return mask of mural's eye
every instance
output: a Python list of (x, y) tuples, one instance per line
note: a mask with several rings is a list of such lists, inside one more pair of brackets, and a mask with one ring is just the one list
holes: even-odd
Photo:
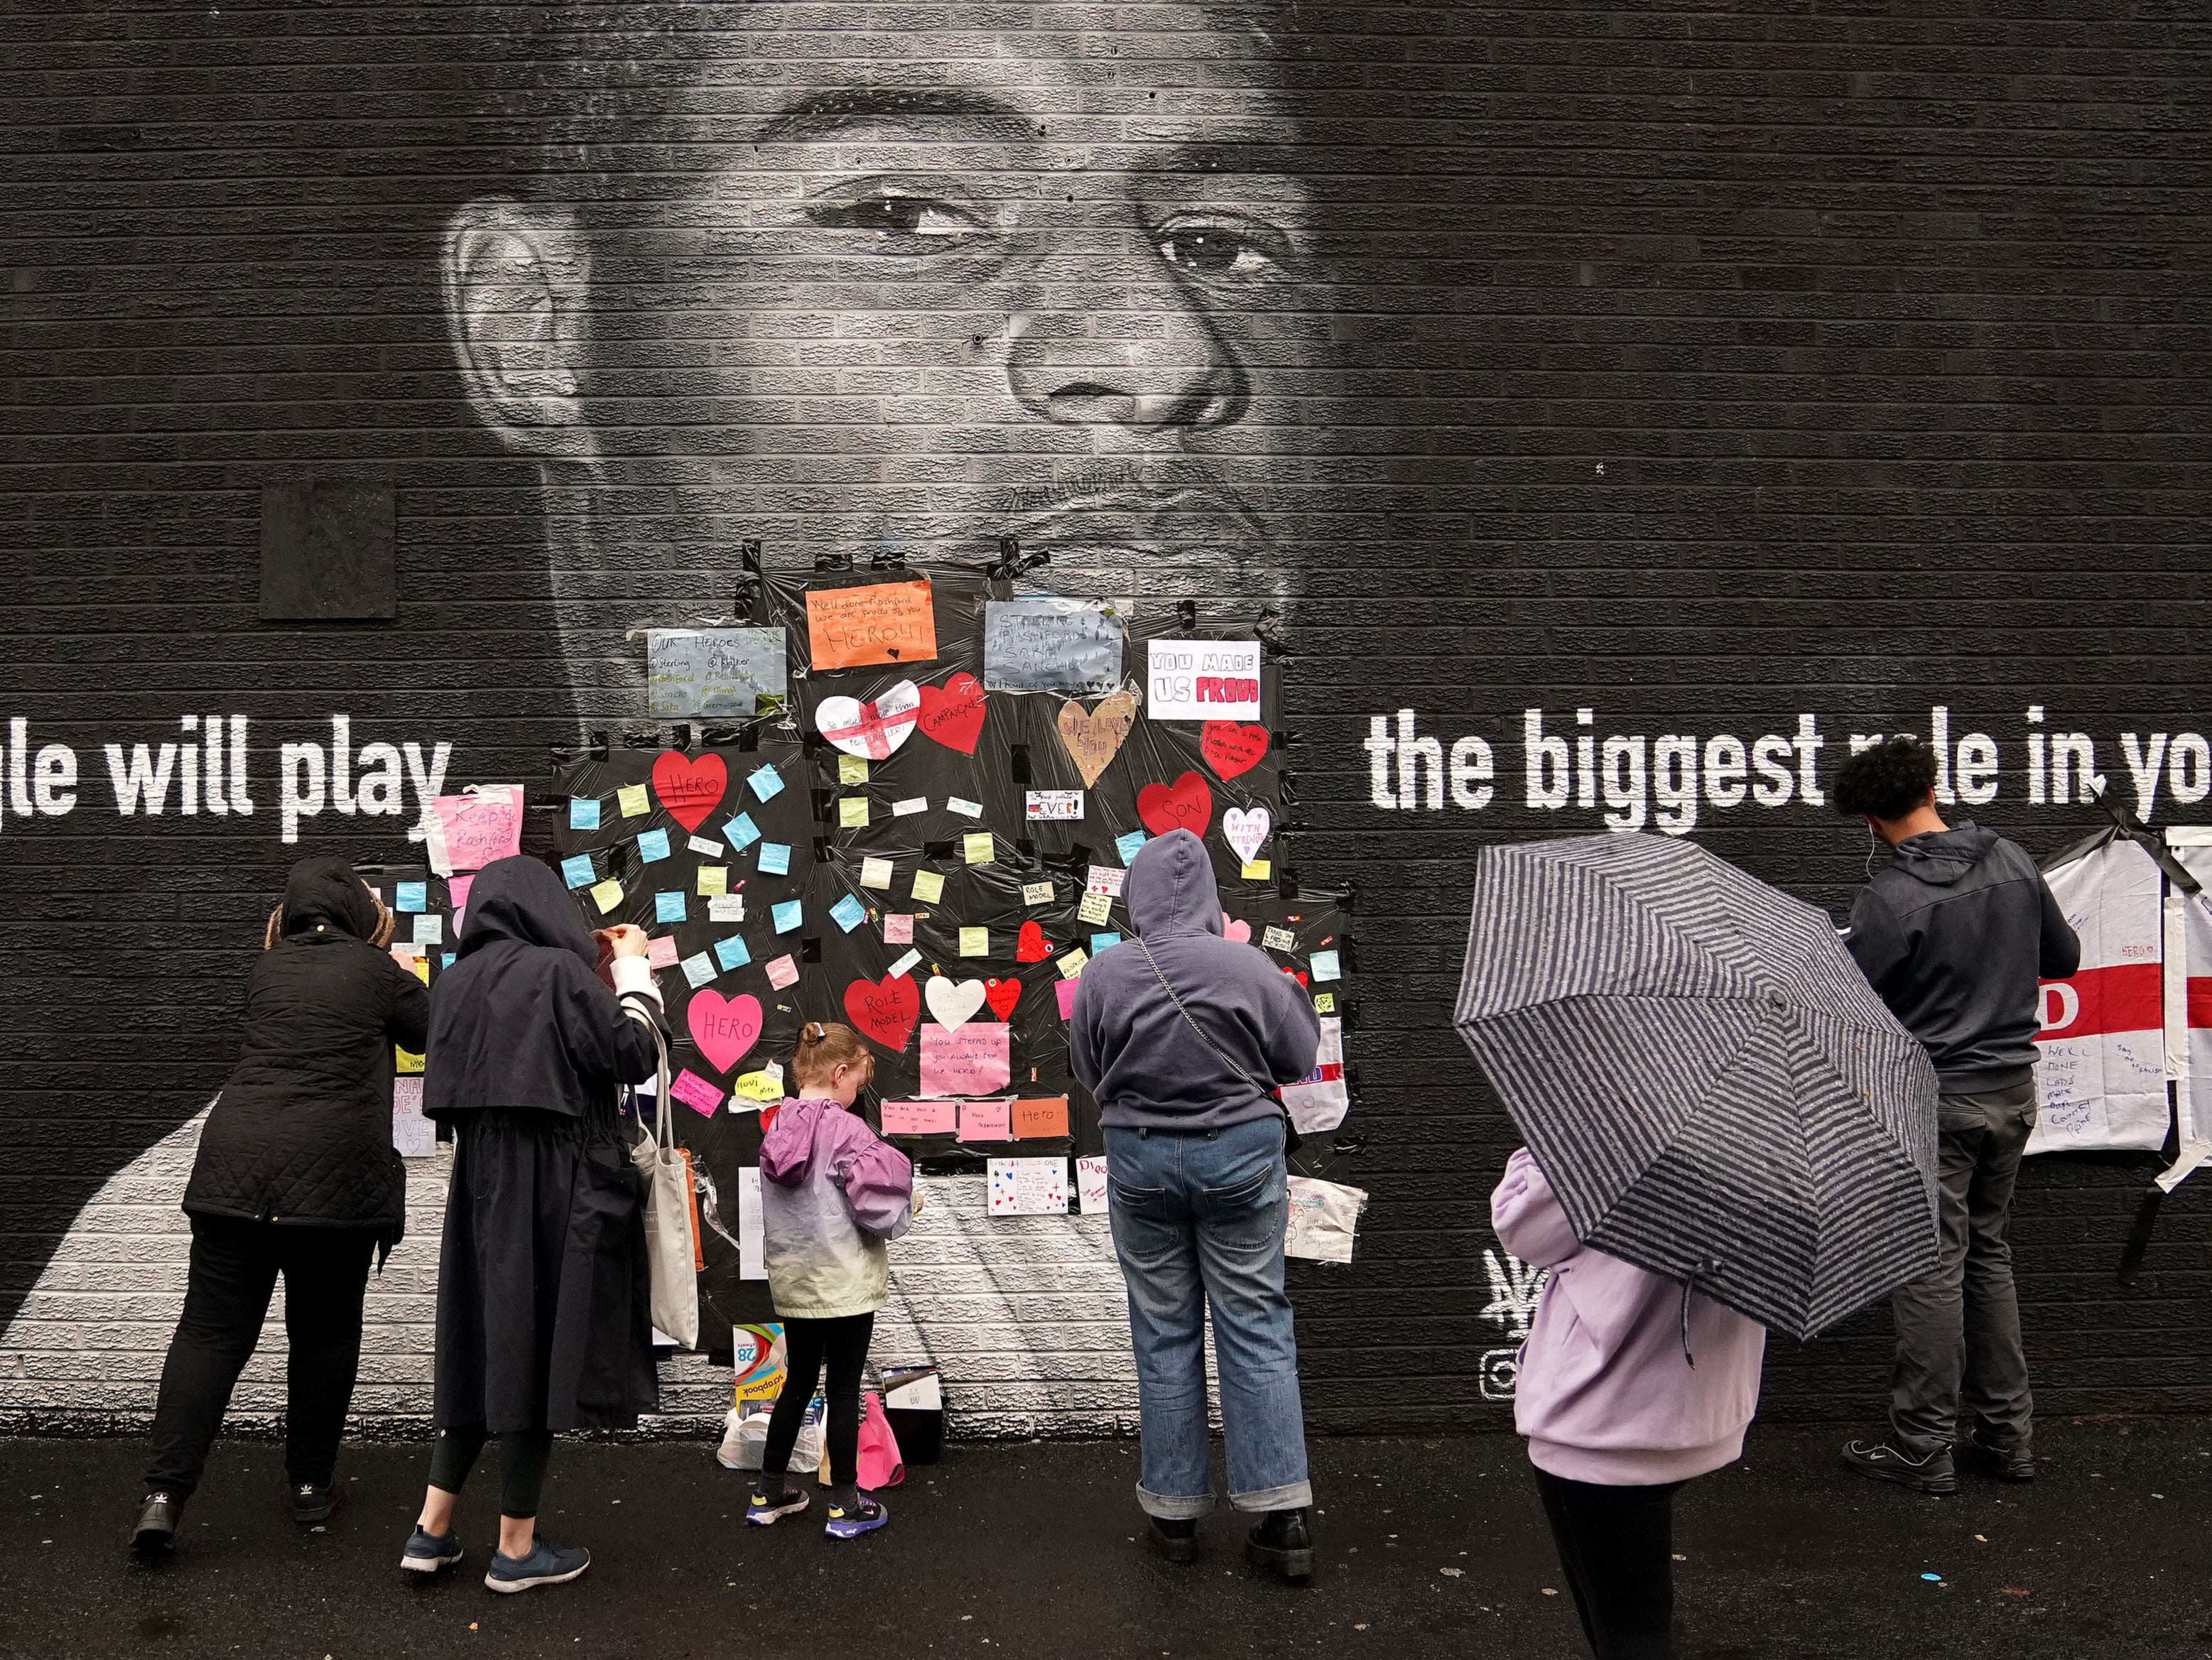
[(1255, 279), (1277, 276), (1289, 261), (1290, 251), (1286, 238), (1271, 228), (1249, 222), (1224, 222), (1218, 220), (1177, 220), (1156, 231), (1156, 246), (1167, 264), (1196, 278), (1212, 281)]
[(808, 204), (807, 217), (819, 228), (871, 234), (889, 252), (929, 254), (959, 244), (963, 239), (982, 233), (987, 228), (966, 210), (938, 198), (884, 184), (860, 188)]

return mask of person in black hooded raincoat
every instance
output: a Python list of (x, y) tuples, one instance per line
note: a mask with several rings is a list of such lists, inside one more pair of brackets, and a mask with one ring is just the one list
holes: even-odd
[(537, 860), (519, 855), (490, 863), (475, 877), (455, 961), (441, 977), (433, 999), (424, 1112), (454, 1128), (456, 1146), (441, 1256), (437, 1312), (433, 1454), (426, 1501), (401, 1566), (432, 1574), (462, 1559), (451, 1520), (459, 1493), (488, 1439), (499, 1439), (502, 1487), (501, 1541), (485, 1578), (490, 1590), (512, 1592), (574, 1578), (589, 1564), (588, 1552), (557, 1548), (537, 1537), (534, 1524), (553, 1432), (580, 1428), (629, 1428), (658, 1404), (641, 1177), (618, 1115), (619, 1087), (656, 1074), (660, 1003), (637, 927), (588, 931), (559, 878)]
[(429, 1006), (426, 988), (382, 949), (391, 935), (392, 915), (344, 860), (316, 857), (295, 865), (246, 986), (240, 1054), (204, 1127), (183, 1204), (193, 1228), (187, 1294), (162, 1373), (145, 1488), (131, 1543), (143, 1554), (169, 1550), (185, 1499), (196, 1489), (239, 1374), (258, 1344), (278, 1273), (284, 1275), (289, 1347), (286, 1468), (291, 1511), (303, 1525), (326, 1519), (342, 1497), (333, 1476), (340, 1436), (357, 1375), (366, 1281), (374, 1253), (396, 1244), (404, 1231), (404, 1170), (391, 1143), (393, 1048), (422, 1049)]

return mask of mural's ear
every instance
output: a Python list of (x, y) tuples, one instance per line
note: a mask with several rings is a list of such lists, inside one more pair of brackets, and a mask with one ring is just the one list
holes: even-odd
[(574, 370), (580, 359), (579, 333), (587, 287), (587, 261), (570, 216), (500, 197), (471, 202), (456, 212), (447, 226), (441, 263), (441, 287), (448, 328), (471, 400), (480, 418), (511, 447), (532, 453), (588, 459), (594, 448)]

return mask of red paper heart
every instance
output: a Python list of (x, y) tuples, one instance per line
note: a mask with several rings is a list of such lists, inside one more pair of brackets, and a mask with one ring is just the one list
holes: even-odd
[(949, 676), (942, 686), (924, 684), (920, 687), (921, 707), (918, 722), (921, 733), (937, 743), (972, 756), (979, 742), (986, 712), (984, 689), (972, 675), (962, 671)]
[(1301, 987), (1308, 986), (1308, 976), (1306, 973), (1285, 965), (1281, 970), (1285, 975), (1296, 980)]
[(1172, 784), (1149, 783), (1137, 794), (1137, 811), (1143, 824), (1155, 835), (1164, 835), (1180, 828), (1204, 836), (1212, 816), (1212, 794), (1203, 777), (1196, 771), (1186, 771)]
[(862, 979), (848, 983), (842, 996), (845, 1011), (859, 1031), (890, 1052), (902, 1052), (919, 1019), (921, 1002), (919, 990), (910, 975), (901, 974), (878, 982)]
[(1036, 962), (1043, 960), (1049, 957), (1054, 948), (1036, 921), (1024, 921), (1018, 930), (1016, 954), (1017, 961)]
[(652, 776), (654, 791), (665, 810), (689, 832), (696, 832), (720, 800), (727, 787), (727, 769), (720, 756), (708, 754), (694, 760), (678, 751), (669, 750), (658, 757), (653, 764)]
[(1021, 982), (1017, 979), (988, 978), (986, 982), (986, 998), (988, 1005), (1002, 1022), (1009, 1019), (1018, 1003), (1021, 991)]
[(1202, 757), (1224, 781), (1250, 770), (1262, 759), (1268, 747), (1269, 735), (1265, 727), (1224, 721), (1207, 721), (1202, 728), (1200, 746)]

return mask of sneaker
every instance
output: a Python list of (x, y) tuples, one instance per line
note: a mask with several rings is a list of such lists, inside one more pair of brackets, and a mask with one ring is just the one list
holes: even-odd
[(459, 1563), (465, 1554), (455, 1531), (450, 1530), (442, 1535), (431, 1534), (418, 1524), (407, 1541), (400, 1566), (404, 1571), (433, 1576)]
[(750, 1496), (745, 1518), (750, 1525), (769, 1526), (781, 1517), (804, 1511), (811, 1501), (804, 1493), (787, 1487), (774, 1492), (757, 1485)]
[(1977, 1432), (1958, 1442), (1954, 1449), (1955, 1460), (1999, 1480), (2014, 1482), (2028, 1482), (2036, 1480), (2037, 1468), (2034, 1456), (2027, 1444), (2007, 1447), (1984, 1441)]
[(1153, 1544), (1164, 1559), (1170, 1562), (1185, 1563), (1195, 1561), (1199, 1555), (1195, 1519), (1192, 1518), (1164, 1518), (1152, 1516), (1149, 1519), (1149, 1533)]
[(1313, 1555), (1307, 1507), (1267, 1511), (1248, 1537), (1247, 1556), (1254, 1565), (1269, 1569), (1285, 1580), (1304, 1579), (1311, 1574)]
[(165, 1558), (172, 1552), (184, 1501), (183, 1498), (161, 1490), (146, 1494), (134, 1523), (131, 1544), (133, 1552), (143, 1558)]
[(1871, 1479), (1890, 1482), (1929, 1495), (1947, 1495), (1956, 1492), (1957, 1481), (1951, 1452), (1948, 1448), (1937, 1448), (1917, 1459), (1905, 1451), (1887, 1443), (1851, 1442), (1842, 1450), (1843, 1462), (1855, 1471)]
[(346, 1491), (343, 1483), (334, 1480), (323, 1484), (295, 1483), (288, 1487), (287, 1500), (290, 1515), (295, 1523), (302, 1526), (311, 1526), (325, 1523), (341, 1508), (345, 1499)]
[(483, 1583), (489, 1590), (502, 1593), (515, 1593), (545, 1585), (566, 1583), (580, 1576), (590, 1565), (590, 1554), (586, 1549), (558, 1548), (539, 1537), (534, 1537), (529, 1555), (518, 1560), (495, 1550)]
[(833, 1499), (829, 1506), (824, 1532), (832, 1540), (848, 1540), (882, 1528), (889, 1522), (888, 1511), (880, 1503), (870, 1498), (859, 1498), (847, 1504)]

